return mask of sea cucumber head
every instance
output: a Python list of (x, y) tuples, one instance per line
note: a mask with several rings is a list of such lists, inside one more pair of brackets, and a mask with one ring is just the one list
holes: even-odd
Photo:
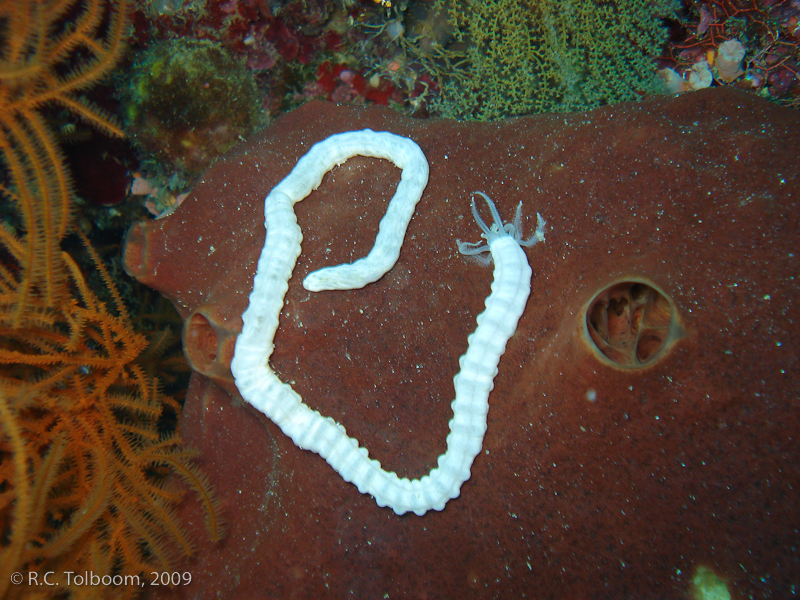
[(479, 195), (485, 200), (489, 207), (493, 220), (491, 226), (487, 225), (478, 212), (474, 197), (471, 202), (471, 208), (474, 218), (484, 233), (480, 234), (489, 244), (481, 244), (456, 241), (460, 252), (485, 265), (489, 264), (491, 258), (479, 256), (485, 252), (489, 252), (492, 242), (505, 237), (511, 237), (522, 246), (529, 247), (545, 239), (544, 230), (546, 222), (537, 212), (537, 227), (533, 235), (526, 240), (522, 240), (522, 201), (518, 204), (513, 221), (508, 223), (503, 223), (495, 204), (486, 194), (478, 191), (473, 193)]

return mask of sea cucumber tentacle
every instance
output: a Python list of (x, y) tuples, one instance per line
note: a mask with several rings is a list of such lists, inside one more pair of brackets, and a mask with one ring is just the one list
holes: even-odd
[[(487, 425), (488, 401), (500, 359), (524, 309), (530, 290), (531, 270), (521, 246), (518, 213), (513, 224), (503, 224), (493, 202), (482, 192), (494, 219), (491, 227), (482, 221), (473, 201), (472, 209), (495, 264), (494, 277), (485, 310), (477, 317), (477, 328), (468, 338), (468, 350), (459, 360), (461, 370), (454, 378), (455, 395), (446, 452), (438, 458), (437, 465), (427, 476), (411, 481), (384, 470), (337, 422), (309, 408), (291, 386), (281, 381), (268, 365), (288, 283), (301, 248), (302, 236), (292, 207), (318, 186), (327, 170), (356, 154), (390, 159), (403, 170), (400, 183), (381, 222), (375, 245), (368, 256), (351, 264), (322, 269), (309, 275), (303, 284), (310, 290), (355, 289), (377, 280), (396, 263), (408, 223), (427, 183), (428, 165), (423, 153), (413, 141), (391, 134), (366, 130), (336, 135), (314, 145), (289, 174), (268, 195), (265, 202), (266, 241), (260, 257), (248, 308), (242, 316), (244, 325), (237, 342), (231, 367), (237, 387), (245, 400), (272, 419), (297, 446), (320, 454), (345, 480), (354, 484), (360, 492), (372, 495), (379, 506), (388, 506), (398, 514), (409, 512), (422, 515), (429, 510), (442, 510), (448, 500), (457, 497), (481, 448)], [(458, 243), (461, 251), (468, 254), (478, 252), (474, 245)], [(544, 238), (544, 223), (540, 218), (534, 243)]]

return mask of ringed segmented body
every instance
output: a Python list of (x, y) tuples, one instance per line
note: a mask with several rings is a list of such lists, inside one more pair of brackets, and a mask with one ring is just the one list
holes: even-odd
[(544, 239), (544, 222), (539, 215), (537, 230), (532, 238), (522, 242), (519, 235), (520, 208), (513, 224), (503, 224), (492, 201), (482, 193), (494, 218), (491, 227), (483, 223), (473, 199), (472, 209), (487, 244), (483, 246), (459, 243), (460, 252), (476, 256), (488, 250), (495, 264), (492, 290), (484, 310), (478, 317), (476, 331), (468, 337), (468, 350), (459, 360), (460, 372), (453, 378), (456, 392), (446, 452), (439, 457), (437, 467), (421, 479), (409, 480), (384, 470), (354, 438), (348, 436), (343, 425), (309, 408), (291, 387), (281, 381), (268, 365), (289, 280), (301, 248), (302, 236), (292, 207), (319, 185), (325, 173), (351, 156), (360, 155), (389, 159), (403, 170), (400, 183), (381, 222), (374, 247), (367, 257), (351, 264), (325, 268), (307, 275), (303, 285), (311, 291), (359, 288), (380, 278), (396, 263), (408, 223), (427, 183), (429, 164), (415, 142), (389, 133), (366, 130), (335, 135), (313, 146), (285, 179), (272, 190), (265, 201), (266, 242), (260, 256), (249, 305), (243, 316), (244, 327), (237, 341), (231, 369), (242, 398), (273, 420), (298, 447), (318, 453), (347, 481), (353, 483), (361, 493), (370, 493), (380, 506), (389, 506), (399, 515), (411, 511), (420, 516), (431, 509), (442, 510), (449, 499), (459, 496), (461, 485), (469, 478), (471, 465), (481, 448), (486, 427), (489, 397), (500, 359), (524, 309), (530, 290), (531, 271), (521, 245), (531, 245)]

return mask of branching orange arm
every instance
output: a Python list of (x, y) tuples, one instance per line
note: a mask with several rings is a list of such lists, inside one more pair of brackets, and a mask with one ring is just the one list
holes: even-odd
[(87, 0), (87, 5), (80, 16), (74, 23), (71, 28), (56, 39), (54, 44), (47, 49), (47, 62), (54, 64), (67, 60), (71, 52), (91, 38), (101, 22), (103, 9), (100, 0)]
[(11, 573), (15, 570), (23, 550), (28, 540), (30, 515), (30, 485), (27, 469), (27, 451), (15, 417), (4, 395), (0, 393), (0, 423), (10, 439), (15, 467), (15, 477), (14, 484), (16, 495), (15, 512), (10, 544), (0, 555), (0, 598), (5, 597), (11, 577)]
[(106, 508), (111, 498), (110, 489), (112, 479), (108, 462), (103, 446), (92, 428), (81, 424), (75, 434), (85, 436), (93, 445), (83, 448), (92, 455), (91, 492), (83, 505), (76, 510), (68, 525), (60, 530), (38, 553), (50, 558), (59, 556), (65, 552), (88, 530), (94, 525)]
[(128, 20), (126, 16), (130, 8), (129, 0), (117, 0), (110, 18), (109, 32), (102, 52), (95, 52), (96, 60), (89, 62), (86, 68), (70, 72), (67, 76), (60, 78), (57, 85), (43, 93), (40, 99), (45, 102), (53, 100), (61, 102), (68, 94), (85, 89), (95, 84), (115, 66), (125, 47), (126, 39), (126, 32)]

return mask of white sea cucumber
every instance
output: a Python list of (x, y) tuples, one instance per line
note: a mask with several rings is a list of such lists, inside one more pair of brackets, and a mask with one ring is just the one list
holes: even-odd
[(461, 485), (470, 477), (470, 468), (482, 445), (488, 410), (488, 398), (500, 359), (524, 309), (530, 290), (531, 270), (520, 244), (528, 246), (544, 239), (544, 222), (539, 214), (535, 236), (526, 241), (520, 241), (520, 207), (513, 224), (503, 224), (491, 199), (479, 192), (489, 206), (494, 221), (490, 227), (483, 223), (473, 199), (472, 210), (488, 245), (458, 243), (461, 253), (476, 255), (489, 250), (495, 263), (494, 278), (485, 309), (477, 318), (478, 328), (468, 338), (469, 349), (459, 360), (461, 369), (454, 379), (456, 394), (445, 453), (438, 458), (438, 465), (427, 476), (411, 481), (386, 471), (336, 421), (310, 409), (289, 385), (280, 381), (268, 364), (288, 282), (301, 248), (302, 235), (291, 207), (319, 185), (325, 173), (354, 154), (390, 159), (403, 170), (400, 183), (381, 223), (375, 245), (367, 257), (350, 264), (327, 268), (311, 273), (303, 283), (310, 291), (359, 288), (380, 278), (396, 263), (408, 223), (427, 183), (428, 167), (424, 154), (413, 141), (389, 133), (366, 130), (335, 135), (313, 146), (285, 179), (272, 190), (265, 200), (266, 243), (260, 256), (249, 305), (243, 316), (244, 327), (237, 341), (231, 367), (237, 387), (244, 399), (272, 419), (297, 446), (320, 454), (344, 479), (374, 497), (379, 506), (390, 506), (398, 515), (411, 511), (420, 516), (431, 509), (442, 510), (449, 499), (458, 497)]

